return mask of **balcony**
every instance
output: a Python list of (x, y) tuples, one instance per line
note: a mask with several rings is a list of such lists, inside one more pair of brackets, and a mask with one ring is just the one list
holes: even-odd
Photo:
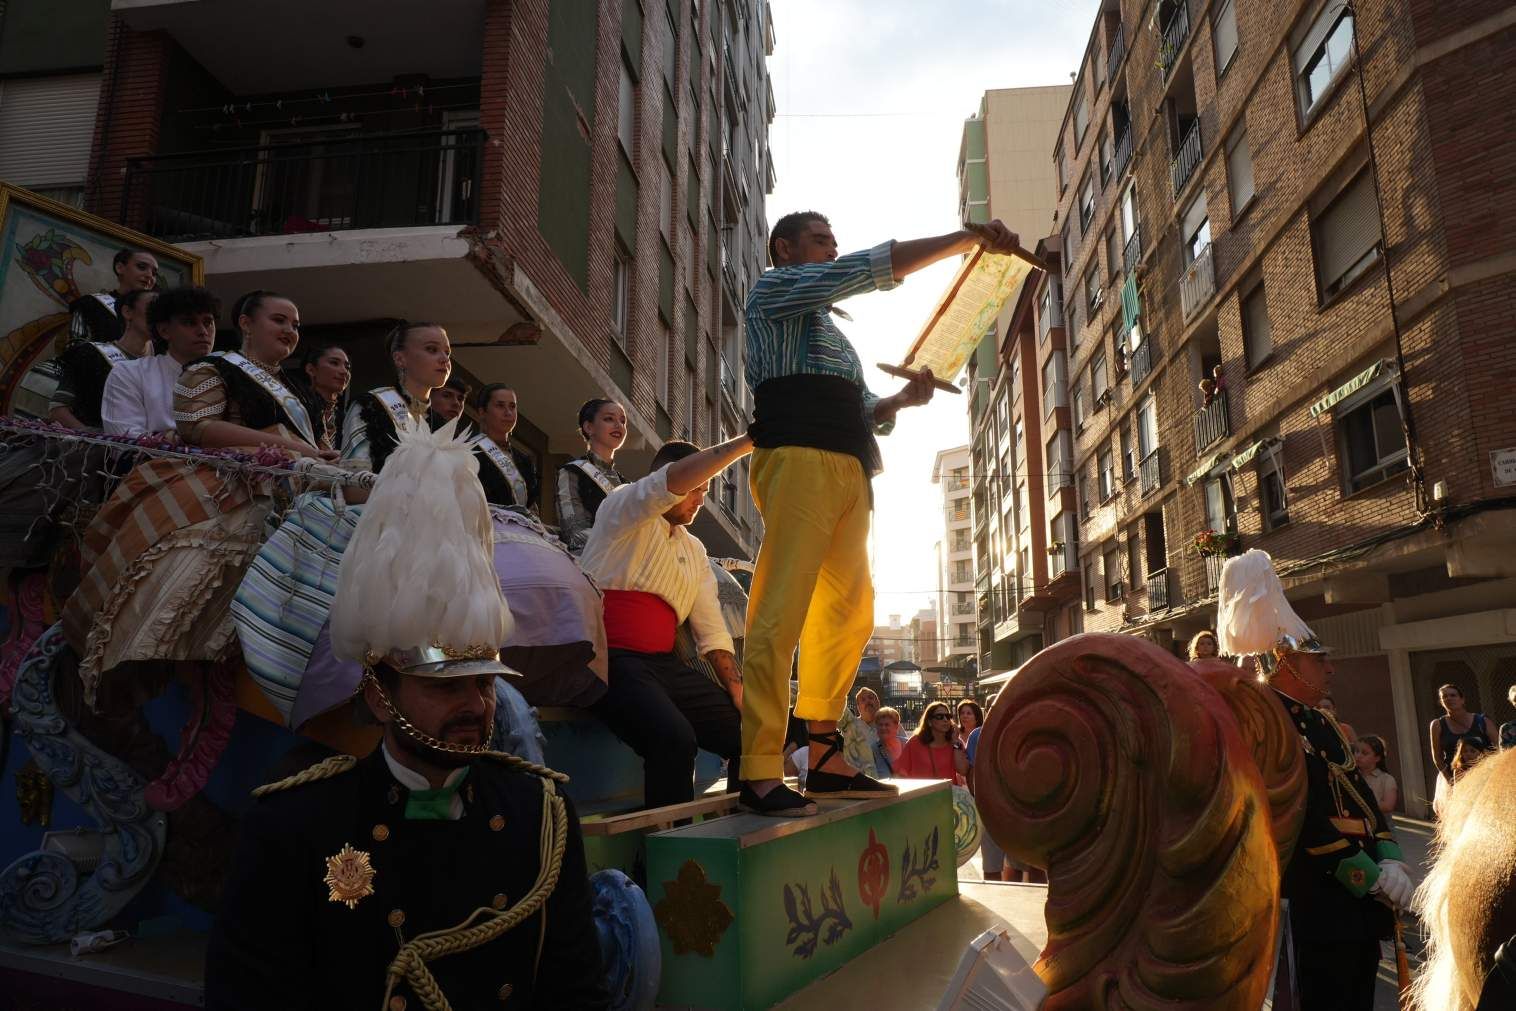
[(1118, 24), (1107, 60), (1107, 79), (1113, 79), (1123, 63), (1126, 56), (1126, 47), (1124, 35), (1124, 26)]
[(1226, 390), (1220, 390), (1215, 395), (1210, 404), (1201, 408), (1195, 419), (1195, 435), (1196, 449), (1197, 455), (1230, 433), (1228, 399)]
[(1113, 176), (1119, 182), (1130, 160), (1132, 152), (1132, 131), (1129, 127), (1120, 137), (1116, 143), (1113, 159)]
[(1171, 606), (1169, 577), (1167, 568), (1149, 573), (1146, 581), (1148, 600), (1148, 608), (1150, 612), (1167, 609)]
[(1128, 238), (1123, 251), (1123, 265), (1125, 273), (1132, 274), (1142, 253), (1142, 231), (1140, 225), (1136, 225), (1132, 233)]
[(973, 616), (976, 612), (974, 603), (969, 602), (955, 603), (951, 605), (950, 611), (953, 616)]
[(1179, 53), (1190, 31), (1190, 20), (1186, 0), (1181, 0), (1174, 14), (1164, 28), (1159, 48), (1159, 65), (1166, 79), (1177, 62)]
[(476, 223), (478, 210), (477, 183), (485, 132), (476, 128), (342, 136), (312, 142), (131, 158), (127, 163), (120, 218), (156, 237), (175, 242), (364, 229)]
[(1218, 587), (1221, 571), (1227, 559), (1241, 552), (1240, 539), (1234, 538), (1234, 545), (1224, 553), (1218, 554), (1204, 555), (1207, 593), (1215, 593)]
[(1133, 385), (1139, 384), (1152, 371), (1155, 355), (1152, 335), (1145, 335), (1142, 341), (1131, 353), (1131, 373)]
[(1187, 268), (1180, 284), (1182, 310), (1186, 322), (1201, 308), (1209, 302), (1215, 291), (1213, 245), (1208, 242)]
[(1193, 174), (1203, 155), (1203, 146), (1199, 118), (1196, 117), (1185, 134), (1171, 163), (1171, 176), (1174, 195), (1178, 196)]
[(1139, 475), (1141, 491), (1144, 496), (1151, 494), (1161, 486), (1161, 471), (1159, 451), (1155, 448), (1139, 462)]
[(726, 399), (729, 408), (740, 417), (742, 414), (740, 388), (737, 374), (724, 353), (719, 356), (720, 366), (720, 372), (719, 379), (723, 395)]

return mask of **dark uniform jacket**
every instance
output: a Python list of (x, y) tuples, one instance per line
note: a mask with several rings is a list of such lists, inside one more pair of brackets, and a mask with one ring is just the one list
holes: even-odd
[[(465, 812), (459, 821), (405, 819), (407, 791), (391, 774), (380, 749), (346, 773), (265, 795), (248, 813), (206, 956), (206, 1006), (215, 1009), (377, 1009), (383, 1002), (387, 968), (405, 939), (460, 924), (478, 908), (511, 906), (530, 891), (539, 869), (539, 829), (545, 810), (542, 780), (487, 758), (475, 759), (460, 786)], [(578, 823), (571, 806), (568, 810), (569, 836), (559, 879), (543, 910), (492, 941), (471, 950), (437, 958), (427, 964), (454, 1009), (599, 1009), (608, 1005)], [(358, 899), (352, 908), (330, 896), (327, 862), (348, 846), (369, 856), (373, 893)], [(419, 1011), (424, 1004), (404, 981), (397, 985), (389, 1006)]]
[[(1383, 813), (1379, 811), (1373, 793), (1353, 763), (1351, 751), (1325, 713), (1276, 692), (1299, 734), (1305, 751), (1308, 786), (1306, 816), (1290, 863), (1283, 876), (1282, 894), (1291, 903), (1291, 930), (1297, 940), (1342, 941), (1389, 938), (1393, 930), (1393, 915), (1387, 906), (1368, 892), (1379, 876), (1378, 861), (1403, 858)], [(1348, 789), (1329, 768), (1328, 762), (1347, 767)]]

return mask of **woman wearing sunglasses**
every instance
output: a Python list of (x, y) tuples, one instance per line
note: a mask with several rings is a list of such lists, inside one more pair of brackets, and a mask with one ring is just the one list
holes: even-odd
[(957, 743), (951, 710), (945, 702), (932, 702), (924, 711), (917, 731), (906, 744), (900, 757), (894, 764), (893, 770), (895, 778), (932, 779), (946, 779), (963, 786), (967, 769), (967, 759), (962, 747)]

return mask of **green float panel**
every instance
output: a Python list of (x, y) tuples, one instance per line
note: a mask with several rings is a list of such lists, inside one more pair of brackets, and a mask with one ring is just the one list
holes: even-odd
[(952, 793), (948, 782), (900, 780), (900, 796), (880, 800), (824, 802), (818, 816), (783, 820), (742, 813), (649, 835), (646, 840), (648, 893), (658, 924), (664, 964), (659, 1004), (734, 1011), (767, 1008), (851, 960), (957, 893)]

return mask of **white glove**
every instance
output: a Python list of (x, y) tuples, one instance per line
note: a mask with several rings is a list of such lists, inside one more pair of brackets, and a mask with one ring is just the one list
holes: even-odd
[(1380, 874), (1369, 893), (1382, 896), (1390, 901), (1396, 909), (1408, 909), (1416, 887), (1405, 864), (1396, 860), (1385, 860), (1378, 863)]

